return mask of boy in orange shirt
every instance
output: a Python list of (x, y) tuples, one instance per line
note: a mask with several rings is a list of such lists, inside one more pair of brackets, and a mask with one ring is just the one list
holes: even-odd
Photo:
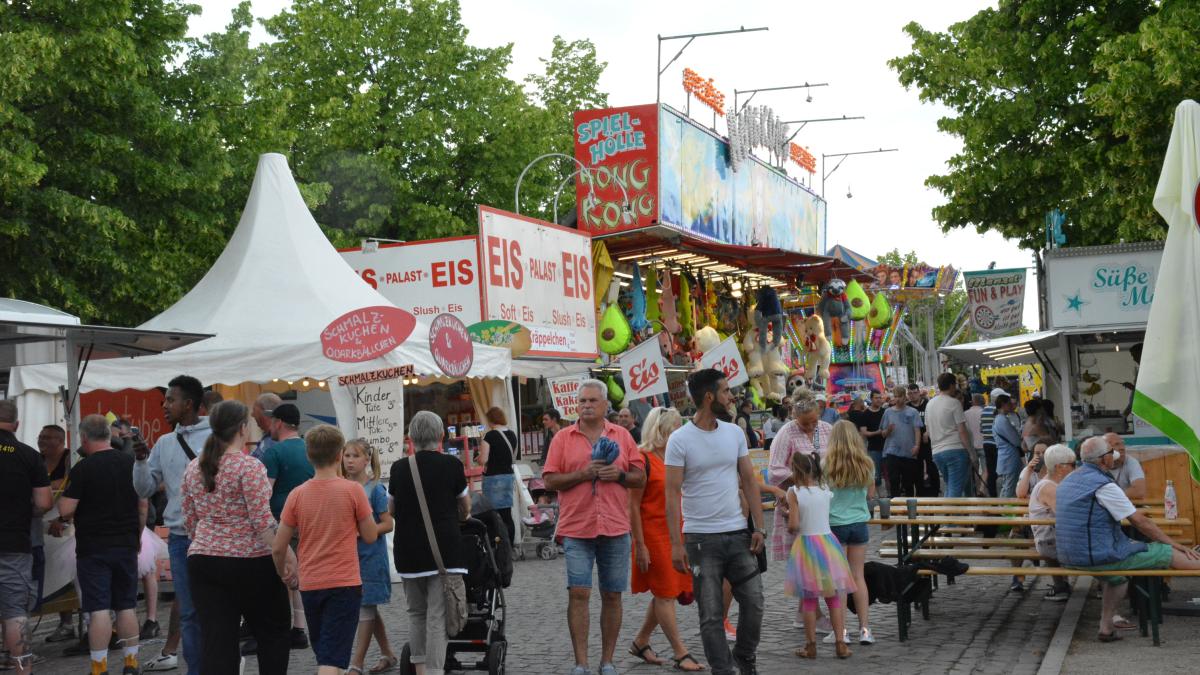
[(357, 554), (357, 538), (369, 544), (377, 539), (377, 529), (370, 506), (361, 485), (337, 476), (345, 437), (332, 425), (320, 425), (310, 430), (305, 438), (307, 456), (315, 471), (314, 477), (293, 490), (289, 495), (280, 516), (280, 525), (273, 546), (273, 558), (281, 578), (292, 584), (285, 569), (287, 547), (295, 532), (299, 533), (298, 557), (299, 585), (310, 634), (310, 641), (318, 663), (318, 673), (334, 675), (348, 668), (360, 610), (362, 593)]

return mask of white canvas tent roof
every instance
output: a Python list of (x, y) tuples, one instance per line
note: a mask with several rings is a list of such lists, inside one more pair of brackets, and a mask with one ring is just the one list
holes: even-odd
[[(144, 329), (210, 334), (216, 337), (165, 354), (134, 359), (111, 359), (90, 364), (81, 391), (154, 388), (180, 373), (192, 374), (205, 384), (267, 383), (274, 379), (296, 380), (305, 377), (321, 379), (411, 363), (419, 375), (436, 376), (440, 374), (428, 347), (429, 324), (419, 321), (406, 343), (374, 361), (353, 364), (331, 361), (323, 356), (319, 335), (329, 323), (346, 312), (368, 306), (392, 305), (348, 266), (325, 237), (303, 201), (283, 155), (261, 155), (245, 210), (223, 253), (199, 283), (178, 302), (140, 327)], [(15, 396), (29, 390), (55, 393), (67, 377), (65, 363), (16, 368), (12, 371), (8, 395)], [(506, 378), (511, 374), (511, 358), (508, 349), (475, 345), (474, 363), (468, 376)]]

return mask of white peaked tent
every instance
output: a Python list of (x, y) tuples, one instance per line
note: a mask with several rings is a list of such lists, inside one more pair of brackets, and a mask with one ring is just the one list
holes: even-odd
[[(80, 390), (148, 389), (164, 385), (171, 377), (185, 372), (206, 384), (269, 383), (272, 379), (297, 380), (303, 377), (322, 379), (411, 363), (418, 375), (438, 378), (441, 374), (431, 355), (428, 343), (429, 325), (419, 321), (407, 341), (384, 356), (364, 363), (341, 363), (324, 358), (319, 335), (328, 324), (346, 312), (368, 306), (393, 306), (349, 267), (325, 237), (303, 201), (283, 154), (262, 154), (247, 203), (239, 223), (222, 254), (199, 283), (178, 302), (139, 328), (213, 334), (212, 338), (162, 355), (92, 362), (88, 367)], [(49, 364), (13, 369), (10, 380), (9, 396), (46, 396), (39, 406), (22, 405), (29, 411), (53, 409), (52, 397), (66, 380), (66, 364)], [(477, 345), (469, 378), (509, 378), (512, 359), (507, 349)], [(334, 392), (340, 419), (352, 412), (354, 403)], [(498, 399), (507, 402), (507, 381), (494, 382)]]

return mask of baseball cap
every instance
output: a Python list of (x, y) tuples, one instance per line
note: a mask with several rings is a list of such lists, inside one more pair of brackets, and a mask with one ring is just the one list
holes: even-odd
[(990, 393), (990, 401), (994, 402), (996, 398), (1001, 395), (1007, 395), (1007, 392), (1003, 389), (998, 387), (993, 389)]
[(822, 393), (818, 393), (815, 397), (816, 402), (817, 401), (827, 401), (828, 399), (826, 394)]
[(300, 412), (295, 404), (285, 403), (276, 407), (270, 414), (270, 416), (294, 427), (298, 426), (300, 422)]

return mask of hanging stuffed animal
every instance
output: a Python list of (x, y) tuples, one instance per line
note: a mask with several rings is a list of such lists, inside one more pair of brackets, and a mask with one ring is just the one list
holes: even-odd
[(773, 287), (763, 286), (756, 291), (756, 305), (753, 316), (758, 332), (759, 347), (765, 352), (767, 351), (767, 342), (768, 326), (772, 327), (772, 337), (771, 344), (773, 349), (779, 349), (783, 340), (783, 327), (784, 313), (777, 292)]
[(652, 266), (647, 269), (645, 280), (646, 308), (646, 318), (652, 324), (657, 323), (661, 323), (661, 310), (659, 304), (658, 277), (657, 269)]
[(700, 357), (720, 345), (721, 338), (717, 331), (711, 326), (705, 326), (697, 331), (693, 339), (693, 349), (694, 361), (699, 361)]
[[(763, 360), (763, 353), (759, 346), (757, 331), (752, 321), (747, 321), (747, 326), (743, 334), (741, 344), (747, 370), (748, 377), (754, 380), (763, 376), (765, 372)], [(768, 391), (764, 380), (760, 389), (764, 392)], [(748, 310), (748, 319), (752, 318), (751, 310)]]
[(682, 334), (684, 338), (689, 338), (693, 335), (695, 330), (694, 307), (693, 299), (690, 286), (688, 282), (688, 273), (684, 272), (680, 276), (679, 282), (680, 288), (678, 301), (679, 305), (678, 310), (680, 323), (682, 327)]
[(816, 307), (816, 314), (820, 316), (824, 325), (824, 333), (826, 338), (832, 345), (833, 341), (833, 323), (837, 322), (839, 334), (838, 346), (844, 346), (848, 343), (849, 335), (850, 308), (849, 301), (846, 295), (846, 283), (838, 279), (832, 279), (823, 287), (821, 299)]
[(717, 327), (719, 323), (717, 308), (717, 303), (716, 282), (711, 279), (706, 279), (703, 285), (704, 290), (703, 295), (703, 318), (705, 326)]
[(630, 288), (630, 299), (631, 305), (629, 321), (629, 325), (634, 332), (639, 334), (648, 329), (650, 324), (647, 315), (647, 297), (642, 282), (639, 266), (634, 263)]
[(598, 290), (594, 299), (598, 313), (604, 300), (603, 293), (608, 289), (615, 270), (611, 257), (603, 240), (595, 239), (592, 243), (593, 265), (593, 274), (594, 288)]
[(824, 390), (828, 375), (832, 349), (820, 315), (813, 314), (805, 318), (803, 326), (805, 373), (810, 385), (815, 388), (819, 387)]

